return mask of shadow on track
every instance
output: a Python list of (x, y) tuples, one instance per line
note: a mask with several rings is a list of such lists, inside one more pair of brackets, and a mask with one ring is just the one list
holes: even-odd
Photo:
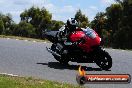
[[(36, 64), (46, 65), (51, 68), (58, 69), (63, 69), (61, 70), (65, 69), (74, 70), (78, 70), (79, 66), (80, 65), (65, 65), (61, 64), (58, 62), (50, 62), (46, 63), (38, 63)], [(102, 71), (102, 69), (100, 68), (95, 68), (84, 66), (81, 67), (86, 71)], [(108, 71), (110, 71), (109, 69)]]

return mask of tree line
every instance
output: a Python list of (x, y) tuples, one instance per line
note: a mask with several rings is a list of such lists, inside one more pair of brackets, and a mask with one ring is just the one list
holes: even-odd
[[(12, 19), (11, 13), (10, 15), (9, 13), (5, 15), (1, 13), (0, 14), (0, 34), (7, 35), (11, 35), (27, 37), (35, 38), (39, 38), (43, 39), (43, 32), (48, 29), (49, 30), (58, 30), (63, 24), (64, 26), (64, 22), (63, 21), (53, 20), (52, 19), (52, 14), (45, 8), (44, 7), (42, 8), (34, 7), (34, 6), (30, 8), (21, 13), (20, 16), (21, 19), (19, 23), (17, 25)], [(78, 26), (82, 27), (87, 26), (89, 22), (87, 17), (83, 14), (82, 14), (81, 10), (78, 10), (75, 16), (75, 17), (80, 23), (80, 25)]]
[[(116, 0), (117, 3), (115, 4), (110, 5), (112, 6), (107, 7), (105, 12), (98, 12), (92, 21), (90, 22), (87, 16), (85, 14), (84, 15), (80, 9), (75, 13), (74, 17), (79, 23), (79, 27), (81, 27), (85, 28), (88, 26), (92, 28), (101, 36), (105, 46), (109, 47), (127, 49), (132, 49), (132, 38), (131, 40), (132, 34), (132, 21), (131, 23), (132, 17), (132, 4), (130, 1), (132, 0)], [(23, 36), (24, 37), (38, 38), (42, 39), (43, 37), (43, 31), (45, 31), (47, 29), (54, 30), (58, 30), (64, 23), (63, 21), (53, 20), (52, 19), (52, 14), (45, 8), (32, 7), (24, 11), (20, 14), (21, 21), (17, 24), (12, 20), (12, 18), (11, 14), (7, 14), (5, 15), (1, 13), (0, 14), (0, 34), (7, 35)]]
[(65, 22), (54, 20), (52, 20), (52, 14), (45, 8), (41, 8), (41, 9), (37, 7), (31, 7), (20, 14), (20, 18), (21, 18), (20, 22), (17, 24), (13, 21), (11, 15), (9, 14), (3, 15), (5, 14), (0, 13), (0, 34), (9, 35), (21, 36), (25, 37), (38, 38), (43, 38), (43, 34), (42, 34), (44, 30), (48, 29), (55, 30), (59, 29), (64, 23)]
[(116, 0), (117, 3), (116, 4), (112, 4), (112, 5), (106, 8), (106, 12), (101, 12), (97, 13), (94, 19), (91, 23), (91, 27), (98, 32), (99, 35), (103, 38), (105, 46), (116, 48), (127, 49), (132, 49), (132, 38), (131, 40), (132, 36), (132, 4), (131, 0)]

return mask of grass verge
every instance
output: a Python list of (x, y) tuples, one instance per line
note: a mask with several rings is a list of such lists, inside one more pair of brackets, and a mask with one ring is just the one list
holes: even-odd
[(48, 42), (49, 42), (49, 41), (45, 39), (46, 40), (40, 39), (30, 38), (17, 36), (10, 36), (4, 35), (0, 35), (0, 38), (9, 38), (13, 39), (26, 40), (31, 41), (42, 42), (46, 42), (44, 41)]
[(72, 84), (59, 83), (57, 82), (45, 80), (38, 79), (34, 79), (31, 77), (25, 78), (27, 77), (17, 77), (5, 75), (0, 75), (0, 88), (84, 88), (84, 87), (72, 85)]

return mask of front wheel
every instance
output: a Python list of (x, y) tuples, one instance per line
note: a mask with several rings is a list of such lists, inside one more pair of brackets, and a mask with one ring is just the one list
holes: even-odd
[(108, 52), (104, 51), (106, 50), (101, 50), (99, 54), (97, 56), (99, 57), (95, 57), (99, 59), (96, 59), (96, 64), (100, 67), (102, 68), (100, 69), (106, 70), (110, 69), (112, 66), (112, 59)]

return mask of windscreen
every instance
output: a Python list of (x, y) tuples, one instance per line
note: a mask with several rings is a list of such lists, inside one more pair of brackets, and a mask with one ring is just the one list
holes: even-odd
[(86, 36), (87, 36), (93, 39), (97, 36), (96, 35), (93, 29), (87, 28), (82, 30), (85, 32)]

